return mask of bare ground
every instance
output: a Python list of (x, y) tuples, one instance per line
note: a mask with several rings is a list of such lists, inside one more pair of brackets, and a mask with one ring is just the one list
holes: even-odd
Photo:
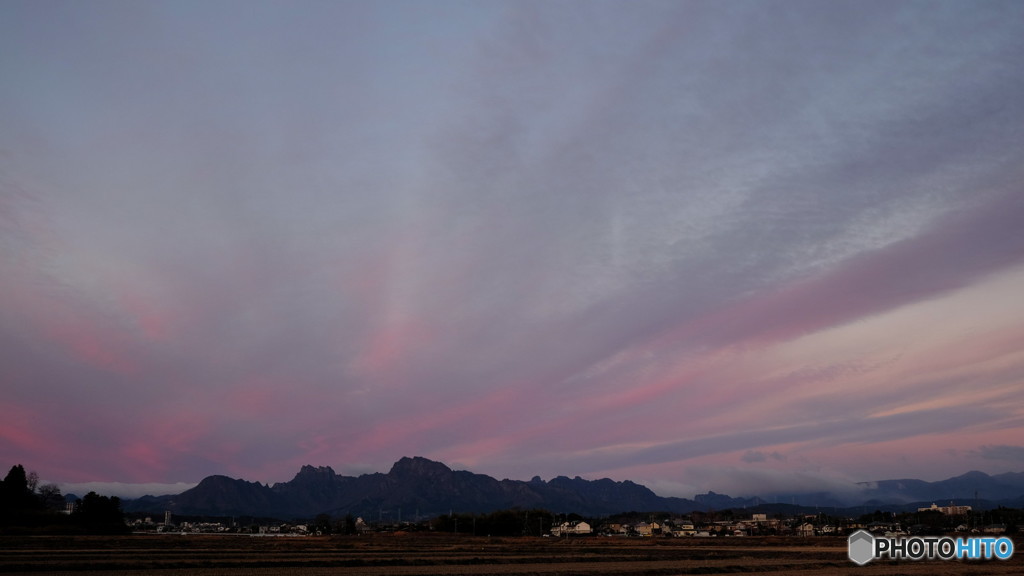
[(574, 539), (461, 537), (436, 534), (383, 534), (358, 537), (263, 538), (228, 536), (139, 535), (116, 537), (66, 537), (58, 536), (0, 537), (0, 574), (119, 576), (139, 574), (163, 576), (226, 576), (259, 575), (311, 576), (332, 575), (374, 576), (395, 575), (422, 576), (445, 575), (585, 575), (778, 574), (801, 576), (849, 575), (968, 576), (1024, 574), (1024, 551), (1005, 561), (912, 561), (872, 563), (862, 567), (852, 564), (846, 557), (846, 541), (842, 538), (793, 539), (787, 538), (659, 539), (589, 538)]

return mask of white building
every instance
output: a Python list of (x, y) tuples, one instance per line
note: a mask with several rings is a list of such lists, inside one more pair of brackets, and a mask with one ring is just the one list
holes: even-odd
[(586, 521), (580, 521), (576, 522), (564, 522), (558, 526), (554, 526), (551, 530), (551, 534), (555, 536), (581, 535), (590, 534), (592, 533), (592, 527)]
[(971, 512), (972, 508), (971, 506), (956, 506), (951, 503), (950, 506), (938, 506), (933, 502), (930, 507), (918, 508), (918, 512), (925, 512), (930, 511), (939, 512), (945, 515), (952, 515), (957, 516), (966, 515)]

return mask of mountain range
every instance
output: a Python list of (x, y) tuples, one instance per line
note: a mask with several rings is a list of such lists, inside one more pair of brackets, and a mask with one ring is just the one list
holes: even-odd
[(953, 501), (982, 509), (997, 506), (1024, 507), (1024, 473), (1009, 473), (992, 476), (976, 471), (942, 481), (930, 482), (913, 479), (889, 480), (861, 484), (855, 501), (848, 494), (841, 497), (826, 492), (767, 495), (763, 497), (739, 498), (713, 492), (697, 495), (692, 499), (659, 496), (646, 487), (630, 481), (590, 480), (561, 476), (545, 481), (536, 476), (529, 481), (498, 480), (486, 475), (454, 470), (442, 463), (419, 457), (403, 457), (386, 473), (373, 473), (353, 477), (336, 474), (330, 467), (303, 466), (292, 480), (269, 485), (219, 475), (206, 477), (196, 486), (177, 495), (149, 496), (123, 502), (124, 511), (217, 516), (262, 516), (282, 518), (311, 518), (318, 514), (363, 516), (368, 518), (409, 519), (431, 517), (452, 512), (483, 513), (512, 508), (548, 510), (557, 513), (577, 513), (590, 517), (633, 511), (687, 513), (698, 510), (735, 508), (784, 509), (797, 512), (801, 507), (829, 507), (856, 510), (858, 514), (865, 508), (897, 511)]

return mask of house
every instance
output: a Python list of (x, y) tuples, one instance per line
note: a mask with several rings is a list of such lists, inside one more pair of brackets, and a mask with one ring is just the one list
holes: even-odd
[(625, 535), (627, 532), (627, 528), (625, 525), (618, 523), (613, 523), (606, 526), (606, 531), (608, 534), (621, 535)]
[(551, 532), (552, 536), (588, 535), (592, 533), (592, 528), (590, 524), (584, 521), (578, 521), (576, 522), (564, 522), (557, 526), (552, 527)]
[(1001, 534), (1005, 533), (1006, 529), (1006, 524), (991, 524), (987, 525), (983, 528), (983, 532), (987, 534)]
[(885, 522), (875, 521), (877, 522), (872, 522), (867, 525), (867, 529), (871, 532), (876, 533), (882, 533), (892, 531), (899, 531), (899, 524), (894, 522)]
[(643, 537), (647, 537), (655, 535), (660, 535), (662, 531), (662, 527), (656, 522), (646, 523), (648, 522), (641, 522), (633, 526), (636, 533)]
[(815, 530), (813, 525), (805, 522), (796, 527), (796, 534), (803, 537), (814, 536)]
[(677, 524), (673, 532), (673, 535), (678, 536), (694, 536), (696, 532), (694, 524), (690, 522), (683, 522), (678, 524)]

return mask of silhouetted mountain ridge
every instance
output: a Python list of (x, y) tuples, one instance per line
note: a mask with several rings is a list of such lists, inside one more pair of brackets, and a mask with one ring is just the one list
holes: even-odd
[(970, 471), (962, 475), (935, 482), (930, 482), (914, 479), (885, 480), (871, 483), (861, 483), (865, 487), (864, 498), (893, 503), (923, 501), (928, 500), (948, 504), (950, 500), (970, 505), (975, 498), (982, 498), (992, 501), (998, 501), (1024, 498), (1024, 473), (1008, 473), (992, 476), (980, 471)]
[(631, 481), (589, 480), (559, 476), (547, 481), (535, 476), (530, 481), (501, 480), (467, 471), (455, 471), (442, 463), (419, 457), (404, 457), (396, 462), (388, 473), (372, 473), (354, 477), (339, 475), (330, 467), (304, 465), (290, 481), (267, 485), (218, 475), (205, 478), (197, 486), (178, 495), (142, 498), (123, 502), (125, 511), (161, 512), (165, 509), (177, 514), (235, 516), (245, 515), (287, 518), (310, 518), (323, 512), (336, 517), (346, 515), (393, 520), (431, 517), (452, 512), (483, 513), (512, 508), (542, 508), (557, 513), (573, 512), (592, 517), (629, 511), (689, 513), (695, 510), (827, 506), (836, 509), (851, 507), (895, 510), (926, 506), (932, 502), (971, 504), (983, 508), (995, 505), (1024, 506), (1024, 473), (1009, 473), (992, 476), (975, 471), (935, 483), (914, 479), (887, 480), (857, 485), (857, 494), (839, 496), (826, 492), (782, 494), (738, 498), (710, 491), (690, 499), (659, 496), (646, 487)]

